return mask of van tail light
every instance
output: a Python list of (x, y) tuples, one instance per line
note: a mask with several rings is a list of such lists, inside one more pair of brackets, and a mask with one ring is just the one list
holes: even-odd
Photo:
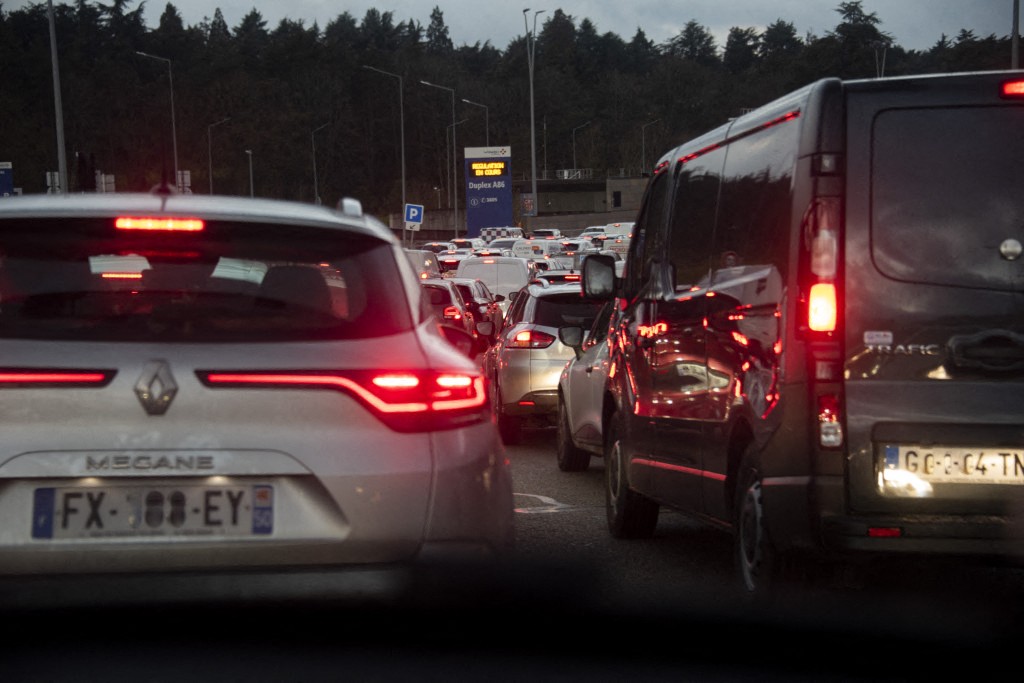
[(837, 308), (836, 289), (834, 283), (817, 283), (811, 286), (808, 303), (808, 326), (811, 330), (819, 332), (834, 332), (837, 324)]
[(528, 349), (545, 348), (549, 347), (556, 339), (556, 337), (546, 332), (530, 329), (518, 331), (507, 344), (508, 348)]
[(817, 400), (818, 416), (818, 435), (819, 445), (823, 448), (833, 449), (843, 447), (844, 437), (841, 419), (841, 401), (839, 396), (834, 394), (819, 395)]
[(261, 371), (245, 372), (196, 371), (196, 375), (205, 386), (215, 389), (236, 389), (245, 388), (331, 390), (351, 395), (392, 430), (404, 433), (447, 430), (489, 419), (487, 395), (483, 376), (480, 372), (423, 370), (396, 371), (352, 370), (316, 372), (306, 371), (288, 372)]
[(807, 277), (803, 298), (805, 306), (804, 314), (806, 328), (813, 332), (832, 333), (837, 330), (839, 323), (839, 294), (837, 285), (839, 273), (841, 224), (842, 219), (840, 196), (824, 196), (815, 198), (805, 214), (803, 225), (804, 247), (807, 251), (805, 270)]
[(462, 316), (457, 306), (452, 305), (446, 307), (443, 312), (444, 319), (449, 320), (461, 320)]

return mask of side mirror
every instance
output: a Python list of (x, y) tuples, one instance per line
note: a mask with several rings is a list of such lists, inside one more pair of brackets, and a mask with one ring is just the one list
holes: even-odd
[(493, 300), (496, 302), (500, 302), (506, 300), (505, 296), (500, 294), (496, 294), (495, 296), (494, 294)]
[(495, 332), (493, 321), (478, 321), (476, 324), (476, 329), (479, 335), (486, 338), (490, 338)]
[(574, 351), (576, 358), (582, 357), (582, 345), (585, 332), (583, 328), (579, 326), (567, 326), (559, 328), (558, 333), (559, 340), (565, 345), (571, 347)]
[(446, 325), (439, 326), (445, 338), (462, 354), (472, 358), (476, 355), (477, 350), (475, 341), (472, 335), (464, 330)]
[(582, 264), (582, 288), (584, 296), (591, 299), (606, 299), (613, 298), (617, 288), (618, 280), (616, 276), (615, 261), (612, 257), (602, 254), (595, 254), (587, 257)]

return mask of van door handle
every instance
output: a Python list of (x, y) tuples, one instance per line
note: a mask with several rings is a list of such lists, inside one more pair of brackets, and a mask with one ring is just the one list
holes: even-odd
[(984, 371), (1009, 372), (1024, 370), (1024, 335), (1006, 330), (987, 330), (971, 335), (963, 335), (952, 337), (948, 343), (951, 361), (954, 366), (966, 369), (975, 369)]

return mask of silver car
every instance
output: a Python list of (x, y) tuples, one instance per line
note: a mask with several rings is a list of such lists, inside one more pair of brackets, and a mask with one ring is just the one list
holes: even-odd
[(484, 361), (485, 372), (492, 384), (492, 400), (501, 436), (506, 444), (519, 443), (523, 427), (549, 427), (554, 425), (557, 415), (557, 391), (560, 374), (567, 362), (574, 357), (574, 350), (558, 340), (559, 328), (576, 325), (589, 329), (603, 302), (583, 299), (580, 283), (554, 284), (541, 281), (526, 286), (516, 293), (495, 341), (485, 354)]
[(400, 244), (380, 222), (362, 213), (357, 201), (345, 200), (343, 210), (279, 201), (162, 193), (13, 197), (0, 200), (0, 417), (4, 434), (0, 448), (0, 574), (63, 573), (301, 566), (394, 567), (429, 558), (497, 557), (512, 546), (513, 512), (510, 475), (487, 401), (484, 377), (468, 355), (468, 334), (447, 338), (421, 301), (420, 287)]
[(607, 391), (607, 380), (610, 368), (608, 345), (609, 326), (615, 306), (614, 300), (604, 304), (588, 331), (580, 326), (563, 327), (559, 331), (559, 339), (574, 350), (575, 356), (567, 362), (559, 378), (557, 401), (558, 421), (557, 425), (556, 456), (559, 469), (567, 472), (586, 471), (592, 455), (603, 456), (604, 444), (602, 425), (605, 413), (611, 406)]

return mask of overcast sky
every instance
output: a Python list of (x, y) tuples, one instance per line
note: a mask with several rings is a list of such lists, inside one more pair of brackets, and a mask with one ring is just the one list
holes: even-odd
[[(575, 0), (550, 3), (546, 0), (520, 0), (519, 4), (500, 0), (386, 0), (382, 3), (344, 0), (176, 0), (171, 3), (178, 9), (186, 25), (199, 24), (219, 6), (230, 28), (234, 28), (249, 11), (257, 8), (271, 30), (285, 17), (311, 26), (315, 20), (321, 29), (346, 10), (360, 23), (369, 7), (392, 13), (395, 23), (414, 20), (427, 27), (433, 7), (440, 7), (455, 46), (488, 42), (503, 51), (513, 39), (526, 33), (522, 10), (528, 6), (531, 28), (535, 10), (547, 10), (536, 19), (539, 32), (545, 19), (559, 8), (578, 23), (584, 18), (591, 19), (600, 34), (611, 32), (628, 41), (640, 27), (655, 44), (676, 36), (690, 19), (710, 29), (720, 49), (724, 45), (730, 27), (761, 29), (779, 19), (792, 23), (801, 38), (810, 33), (820, 37), (839, 24), (838, 0)], [(863, 0), (862, 8), (882, 20), (879, 27), (905, 49), (927, 50), (943, 35), (954, 38), (962, 28), (973, 31), (976, 37), (1011, 36), (1014, 0)], [(148, 26), (155, 27), (168, 2), (164, 0), (146, 0), (144, 12)], [(4, 9), (9, 11), (31, 3), (23, 0), (0, 0)], [(66, 0), (54, 0), (54, 4), (74, 4)], [(140, 3), (129, 1), (129, 8), (137, 8)]]

